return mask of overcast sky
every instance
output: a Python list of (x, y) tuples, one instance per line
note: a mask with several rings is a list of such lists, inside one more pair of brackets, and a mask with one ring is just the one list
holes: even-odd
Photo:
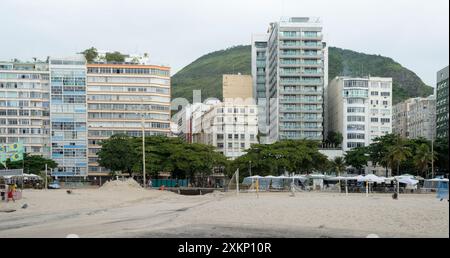
[(371, 54), (379, 54), (390, 57), (417, 73), (427, 84), (434, 85), (437, 71), (449, 64), (449, 0), (246, 0), (64, 0), (0, 0), (0, 60), (8, 60), (15, 57), (26, 60), (36, 57), (44, 58), (49, 55), (68, 55), (93, 46), (100, 50), (116, 50), (126, 53), (141, 53), (148, 52), (154, 62), (171, 66), (174, 73), (204, 54), (235, 45), (250, 44), (252, 33), (264, 33), (271, 21), (277, 20), (282, 16), (315, 16), (323, 18), (325, 38), (329, 45), (350, 49)]

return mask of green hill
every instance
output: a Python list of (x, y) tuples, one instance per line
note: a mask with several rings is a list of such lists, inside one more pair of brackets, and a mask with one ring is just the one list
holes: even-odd
[[(172, 77), (172, 98), (182, 97), (192, 101), (192, 90), (202, 90), (202, 99), (210, 97), (222, 98), (222, 75), (239, 73), (244, 74), (251, 74), (251, 46), (238, 46), (210, 53), (201, 57), (182, 69)], [(421, 79), (413, 72), (405, 68), (390, 58), (377, 55), (370, 55), (333, 47), (329, 47), (329, 76), (330, 80), (339, 75), (352, 76), (368, 76), (393, 77), (393, 94), (394, 104), (410, 97), (427, 96), (433, 93), (433, 89), (423, 83)]]

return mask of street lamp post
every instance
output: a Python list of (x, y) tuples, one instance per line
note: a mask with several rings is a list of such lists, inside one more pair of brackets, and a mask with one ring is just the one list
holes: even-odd
[(143, 112), (141, 117), (142, 131), (142, 148), (143, 166), (143, 180), (144, 188), (146, 188), (146, 174), (145, 157), (145, 127), (144, 114)]
[(432, 180), (434, 177), (434, 134), (432, 131), (431, 144), (431, 152), (432, 156), (431, 165), (431, 172)]

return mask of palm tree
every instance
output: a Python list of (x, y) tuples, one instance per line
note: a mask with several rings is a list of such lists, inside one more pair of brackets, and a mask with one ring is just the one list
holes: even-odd
[(343, 157), (336, 157), (331, 163), (332, 170), (336, 172), (338, 177), (339, 175), (340, 177), (340, 173), (344, 171), (346, 169), (345, 162), (345, 161)]
[(413, 158), (414, 159), (414, 163), (417, 167), (418, 168), (420, 173), (425, 177), (426, 170), (428, 170), (428, 166), (431, 161), (435, 158), (428, 145), (424, 143), (417, 147), (415, 155)]
[(399, 175), (399, 171), (400, 163), (404, 162), (408, 158), (412, 156), (412, 154), (410, 148), (406, 145), (406, 141), (398, 135), (397, 138), (392, 146), (389, 146), (387, 150), (388, 150), (383, 159), (386, 164), (390, 167), (391, 167), (392, 171), (393, 171), (396, 165), (397, 168), (397, 175)]

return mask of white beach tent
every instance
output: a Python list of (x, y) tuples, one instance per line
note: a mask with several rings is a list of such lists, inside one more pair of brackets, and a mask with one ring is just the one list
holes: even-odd
[(375, 183), (373, 182), (380, 183), (384, 183), (385, 181), (385, 179), (379, 177), (373, 174), (369, 174), (367, 175), (362, 177), (360, 176), (357, 177), (357, 181), (360, 182), (364, 182)]
[[(345, 181), (345, 190), (347, 196), (348, 194), (348, 180), (358, 180), (358, 177), (348, 177), (342, 176), (338, 176), (336, 177), (330, 177), (326, 180), (335, 181)], [(340, 186), (339, 189), (340, 191)]]

